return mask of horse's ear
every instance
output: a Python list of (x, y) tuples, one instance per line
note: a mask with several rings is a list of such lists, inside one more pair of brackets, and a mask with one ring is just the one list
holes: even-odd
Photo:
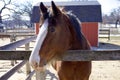
[(42, 2), (41, 1), (39, 8), (40, 6), (40, 10), (43, 14), (46, 13), (47, 13), (47, 6), (46, 8)]
[(53, 1), (51, 2), (52, 6), (53, 15), (56, 16), (60, 15), (61, 13), (60, 9), (56, 6), (54, 2)]

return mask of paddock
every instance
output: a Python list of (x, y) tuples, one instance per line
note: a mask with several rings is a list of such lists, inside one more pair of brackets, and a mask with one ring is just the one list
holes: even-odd
[[(101, 79), (103, 80), (119, 80), (120, 78), (119, 76), (110, 77), (115, 74), (111, 74), (115, 72), (109, 69), (107, 68), (111, 68), (117, 64), (119, 64), (120, 62), (119, 63), (120, 57), (120, 50), (119, 50), (120, 48), (118, 44), (118, 49), (116, 48), (111, 49), (113, 50), (108, 49), (104, 50), (106, 49), (101, 49), (97, 50), (95, 49), (91, 51), (78, 51), (80, 50), (76, 51), (77, 50), (73, 51), (67, 51), (63, 57), (62, 55), (59, 59), (59, 60), (70, 61), (93, 61), (93, 64), (97, 63), (96, 64), (96, 65), (93, 65), (93, 68), (98, 68), (97, 67), (98, 64), (100, 68), (100, 69), (97, 69), (98, 71), (97, 70), (98, 76), (97, 74), (96, 78), (92, 79), (93, 76), (95, 76), (95, 74), (92, 74), (90, 78), (90, 80), (101, 80)], [(12, 75), (14, 76), (13, 74), (17, 72), (23, 65), (25, 65), (28, 59), (31, 52), (30, 50), (28, 51), (27, 49), (29, 49), (28, 46), (28, 44), (26, 45), (26, 50), (18, 51), (19, 50), (15, 51), (11, 51), (11, 49), (15, 48), (30, 42), (34, 40), (35, 40), (35, 35), (33, 38), (32, 36), (32, 40), (30, 36), (28, 39), (30, 41), (27, 41), (27, 38), (21, 41), (22, 40), (18, 41), (17, 41), (11, 44), (5, 45), (8, 47), (2, 46), (0, 49), (1, 49), (0, 54), (0, 60), (19, 60), (23, 61), (19, 63), (11, 69), (6, 72), (8, 73), (3, 74), (0, 78), (0, 80), (6, 80), (10, 78), (10, 80), (12, 80)], [(35, 79), (38, 80), (40, 79), (37, 79), (38, 78), (39, 78), (34, 75), (35, 73), (36, 72), (29, 69), (27, 69), (24, 67), (27, 74), (27, 77), (24, 73), (25, 79), (20, 79), (23, 80), (30, 80), (30, 78), (31, 78), (33, 74), (34, 76), (35, 77), (37, 78)], [(52, 72), (49, 72), (47, 69), (47, 76), (46, 80), (55, 80), (56, 78)], [(104, 69), (103, 65), (105, 66), (106, 64), (105, 70), (109, 70), (107, 71), (110, 72), (111, 76), (105, 75), (105, 73), (101, 74), (100, 75), (100, 71), (102, 73), (103, 70), (101, 70), (103, 67)], [(119, 70), (119, 65), (116, 66), (118, 67), (113, 69), (115, 69)], [(120, 74), (118, 70), (118, 73), (115, 73), (119, 75)], [(44, 74), (44, 72), (42, 72), (42, 75), (45, 75)], [(20, 44), (18, 45), (16, 47), (16, 44)], [(42, 76), (41, 76), (40, 78), (43, 78), (41, 77), (45, 78)], [(117, 77), (119, 79), (114, 79)], [(105, 44), (100, 44), (103, 45), (107, 45)], [(28, 75), (29, 73), (30, 75), (30, 76)], [(90, 53), (89, 55), (87, 54)], [(100, 78), (100, 79), (96, 79), (99, 78)], [(96, 69), (92, 69), (94, 70)], [(44, 80), (42, 79), (40, 80)], [(113, 63), (114, 62), (116, 63)], [(101, 76), (102, 75), (104, 76)], [(53, 77), (50, 77), (51, 76)], [(51, 78), (53, 79), (50, 79)]]

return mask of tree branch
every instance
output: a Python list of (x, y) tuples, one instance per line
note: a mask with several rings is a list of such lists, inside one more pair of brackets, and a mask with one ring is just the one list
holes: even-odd
[(5, 2), (5, 0), (3, 0), (4, 6), (1, 8), (0, 13), (1, 14), (3, 10), (7, 8), (7, 4), (8, 6), (11, 2), (11, 0), (8, 1), (8, 3)]

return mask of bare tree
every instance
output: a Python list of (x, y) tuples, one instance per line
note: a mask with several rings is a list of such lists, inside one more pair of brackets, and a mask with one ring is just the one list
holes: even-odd
[(12, 17), (13, 19), (12, 20), (14, 23), (14, 27), (18, 27), (17, 26), (19, 27), (22, 26), (22, 20), (20, 15), (18, 14), (13, 14)]
[(0, 13), (0, 23), (2, 23), (2, 17)]
[(11, 4), (11, 0), (6, 0), (8, 1), (4, 0), (0, 0), (1, 3), (2, 1), (3, 5), (0, 9), (0, 23), (2, 23), (2, 17), (5, 16), (9, 16), (9, 14), (3, 15), (4, 16), (1, 15), (4, 10), (6, 9), (11, 10), (11, 9), (7, 6)]
[(15, 4), (15, 5), (17, 9), (14, 14), (16, 14), (20, 15), (22, 20), (23, 20), (25, 26), (30, 27), (32, 27), (32, 22), (31, 24), (30, 20), (32, 13), (32, 2), (30, 1), (26, 1), (25, 3), (19, 4)]
[(120, 7), (117, 8), (112, 10), (112, 11), (109, 15), (107, 14), (103, 15), (103, 22), (106, 23), (115, 24), (115, 26), (116, 28), (119, 22), (120, 24)]
[(119, 22), (120, 24), (120, 7), (116, 8), (118, 9), (115, 9), (112, 11), (110, 16), (112, 21), (116, 24), (115, 25), (116, 29)]

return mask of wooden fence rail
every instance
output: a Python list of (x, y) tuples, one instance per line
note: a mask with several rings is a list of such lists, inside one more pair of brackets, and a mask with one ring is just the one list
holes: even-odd
[[(19, 47), (23, 45), (25, 45), (25, 50), (29, 50), (29, 43), (37, 38), (35, 37), (37, 36), (34, 36), (27, 38), (13, 42), (11, 43), (0, 47), (0, 49), (3, 54), (4, 51), (3, 50), (7, 51), (9, 53), (8, 49), (9, 51), (10, 49), (10, 51), (15, 49), (15, 48)], [(28, 76), (26, 79), (27, 80), (31, 80), (32, 74), (33, 76), (34, 71), (31, 72), (30, 67), (27, 60), (23, 60), (23, 61), (11, 69), (2, 76), (1, 75), (0, 80), (8, 80), (9, 76), (10, 77), (18, 70), (24, 65), (26, 64), (26, 68), (27, 66), (26, 71), (26, 72)], [(0, 60), (8, 60), (7, 59), (7, 57), (11, 56), (11, 59), (8, 59), (9, 60), (17, 60), (19, 59), (15, 59), (12, 57), (14, 54), (12, 55), (12, 54), (8, 56), (4, 55), (4, 54), (1, 55), (0, 56)], [(17, 56), (17, 53), (16, 52), (18, 51), (15, 51), (13, 52), (16, 53), (16, 55)], [(6, 57), (6, 59), (2, 59), (5, 58)]]
[[(98, 61), (113, 60), (120, 60), (120, 50), (71, 50), (66, 52), (65, 51), (64, 56), (59, 56), (59, 59), (57, 60), (70, 61)], [(24, 61), (28, 60), (30, 55), (31, 51), (0, 51), (0, 60), (26, 60)], [(1, 77), (0, 76), (0, 80), (6, 80), (20, 68), (26, 63), (23, 63), (20, 67), (19, 65), (16, 67), (15, 67), (9, 71)], [(39, 73), (37, 74), (36, 75), (36, 80), (43, 80), (43, 79), (45, 75), (44, 73)], [(25, 80), (30, 80), (31, 78), (35, 72), (36, 71), (32, 71)], [(19, 68), (17, 67), (19, 66)]]
[(17, 41), (14, 42), (0, 47), (0, 50), (11, 50), (26, 44), (36, 39), (36, 36), (35, 36), (28, 38)]
[[(36, 39), (36, 36), (32, 36), (34, 37), (24, 39), (19, 41), (16, 41), (14, 42), (0, 47), (0, 60), (23, 60), (23, 61), (14, 67), (2, 76), (1, 75), (0, 80), (6, 80), (12, 75), (26, 63), (29, 58), (31, 51), (29, 51), (28, 47), (30, 45), (26, 43), (28, 43)], [(97, 61), (112, 60), (120, 60), (120, 50), (70, 50), (66, 52), (65, 52), (63, 56), (59, 56), (58, 60), (67, 61)], [(25, 45), (25, 44), (27, 45), (26, 50), (28, 50), (28, 51), (10, 51), (13, 50), (15, 48), (19, 47), (23, 45)], [(36, 77), (36, 80), (43, 80), (44, 76), (44, 72), (42, 73), (39, 72), (39, 73), (35, 75), (39, 77)], [(25, 80), (30, 80), (33, 75), (35, 72), (36, 71), (32, 71)], [(42, 76), (39, 76), (40, 75)]]
[(99, 32), (99, 38), (108, 38), (109, 41), (110, 39), (110, 29), (100, 29)]
[[(120, 60), (120, 50), (70, 50), (64, 53), (64, 56), (59, 56), (58, 60), (67, 61), (94, 61), (109, 60)], [(28, 60), (30, 55), (31, 51), (0, 51), (0, 60)]]
[(25, 80), (30, 80), (33, 75), (34, 75), (35, 71), (36, 70), (33, 71), (29, 74)]
[(19, 64), (15, 66), (7, 72), (2, 76), (1, 75), (0, 80), (7, 80), (16, 72), (28, 61), (23, 60), (25, 61), (20, 62)]

